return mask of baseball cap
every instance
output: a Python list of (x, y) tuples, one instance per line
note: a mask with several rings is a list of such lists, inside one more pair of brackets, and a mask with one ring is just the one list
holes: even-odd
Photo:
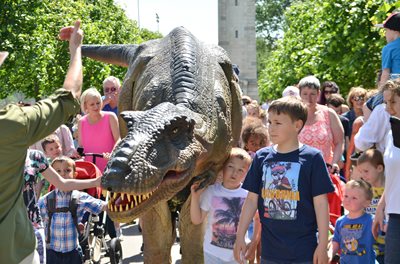
[(5, 52), (0, 52), (0, 67), (4, 61), (7, 57), (9, 53), (4, 51)]
[(396, 31), (400, 31), (400, 12), (396, 12), (394, 13), (393, 13), (385, 20), (383, 24), (376, 24), (375, 26), (377, 27), (390, 29)]

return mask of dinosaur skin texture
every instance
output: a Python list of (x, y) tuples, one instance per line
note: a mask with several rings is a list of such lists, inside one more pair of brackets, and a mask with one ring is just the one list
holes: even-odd
[(190, 218), (190, 187), (193, 182), (200, 181), (200, 189), (215, 182), (217, 175), (233, 146), (237, 144), (241, 128), (241, 102), (237, 77), (233, 73), (231, 63), (225, 51), (220, 47), (199, 42), (190, 32), (183, 28), (176, 28), (163, 38), (136, 45), (83, 45), (82, 50), (83, 55), (103, 62), (128, 67), (119, 100), (120, 126), (122, 139), (113, 151), (102, 179), (102, 187), (110, 191), (109, 214), (112, 219), (119, 222), (128, 222), (140, 217), (143, 224), (144, 252), (145, 263), (171, 263), (170, 251), (175, 239), (175, 222), (171, 217), (171, 203), (179, 212), (179, 226), (182, 257), (182, 263), (203, 263), (202, 243), (203, 239), (203, 225), (192, 225)]

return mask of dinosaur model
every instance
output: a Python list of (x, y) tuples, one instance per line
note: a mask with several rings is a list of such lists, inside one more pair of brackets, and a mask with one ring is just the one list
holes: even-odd
[(170, 251), (176, 236), (170, 210), (180, 210), (179, 219), (179, 227), (182, 256), (182, 263), (203, 263), (202, 241), (203, 227), (192, 225), (190, 218), (190, 187), (193, 182), (200, 181), (201, 188), (215, 182), (218, 172), (227, 158), (232, 147), (238, 141), (241, 128), (241, 103), (237, 78), (233, 72), (231, 63), (225, 51), (220, 47), (199, 42), (190, 32), (181, 27), (175, 29), (162, 39), (153, 40), (137, 45), (113, 45), (107, 46), (91, 45), (83, 46), (82, 55), (104, 62), (128, 67), (119, 100), (119, 114), (125, 122), (120, 122), (121, 134), (123, 138), (114, 149), (102, 179), (102, 187), (110, 191), (109, 214), (112, 219), (121, 222), (128, 222), (140, 216), (143, 223), (144, 251), (145, 263), (171, 263)]

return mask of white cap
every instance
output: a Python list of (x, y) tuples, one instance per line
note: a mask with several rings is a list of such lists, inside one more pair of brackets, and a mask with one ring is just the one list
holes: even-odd
[(282, 93), (282, 97), (291, 96), (299, 96), (299, 89), (297, 87), (293, 86), (289, 86), (285, 88)]

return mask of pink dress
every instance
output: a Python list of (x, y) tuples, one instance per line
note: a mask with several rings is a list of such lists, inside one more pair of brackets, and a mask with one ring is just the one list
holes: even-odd
[(299, 135), (299, 141), (304, 144), (311, 146), (320, 150), (326, 163), (332, 164), (333, 156), (333, 136), (330, 124), (329, 112), (328, 108), (324, 108), (321, 110), (323, 118), (310, 125), (305, 125)]
[[(115, 142), (112, 132), (110, 124), (110, 115), (116, 115), (111, 112), (103, 112), (102, 110), (103, 116), (100, 121), (94, 124), (90, 124), (87, 115), (83, 116), (81, 120), (81, 130), (80, 135), (81, 139), (81, 143), (85, 153), (98, 153), (111, 152), (114, 146)], [(96, 158), (96, 166), (103, 172), (107, 164), (107, 160), (102, 158)], [(92, 157), (84, 157), (84, 159), (88, 161), (93, 162)]]

